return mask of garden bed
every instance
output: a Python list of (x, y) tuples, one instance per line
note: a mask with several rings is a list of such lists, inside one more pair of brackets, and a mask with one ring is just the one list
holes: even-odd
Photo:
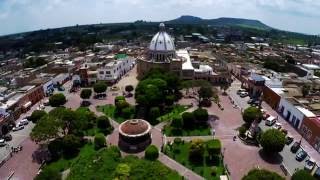
[(179, 130), (175, 129), (169, 125), (166, 125), (163, 130), (163, 133), (167, 136), (206, 136), (211, 135), (211, 128), (208, 126), (197, 126), (197, 128), (191, 129), (181, 129)]

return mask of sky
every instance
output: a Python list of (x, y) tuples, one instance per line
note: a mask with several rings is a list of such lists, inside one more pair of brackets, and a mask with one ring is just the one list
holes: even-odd
[(0, 0), (0, 35), (43, 29), (86, 24), (122, 22), (132, 22), (137, 20), (156, 21), (162, 21), (174, 19), (184, 15), (192, 15), (207, 19), (211, 19), (221, 17), (232, 17), (239, 18), (256, 19), (274, 28), (309, 34), (320, 34), (320, 0)]

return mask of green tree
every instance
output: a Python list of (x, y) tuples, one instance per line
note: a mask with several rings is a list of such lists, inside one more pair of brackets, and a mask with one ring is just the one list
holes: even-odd
[(198, 97), (199, 95), (198, 99), (199, 107), (201, 103), (202, 102), (206, 100), (207, 102), (214, 94), (214, 93), (211, 86), (204, 86), (200, 87), (200, 88), (198, 92)]
[(46, 111), (40, 110), (35, 110), (35, 112), (34, 110), (28, 120), (33, 121), (31, 122), (35, 123), (43, 117), (47, 115)]
[(78, 137), (74, 135), (71, 134), (69, 135), (64, 136), (62, 141), (63, 143), (63, 153), (65, 158), (70, 158), (75, 157), (78, 153), (81, 146), (81, 139)]
[(209, 116), (207, 110), (202, 108), (200, 108), (196, 109), (194, 112), (193, 110), (194, 119), (199, 122), (206, 123), (208, 120)]
[(183, 120), (181, 116), (175, 116), (177, 117), (173, 117), (173, 119), (171, 121), (171, 126), (175, 129), (179, 130), (183, 128)]
[(150, 145), (146, 148), (145, 153), (145, 159), (152, 160), (152, 161), (156, 160), (159, 156), (159, 152), (158, 148), (154, 145)]
[(49, 180), (47, 179), (54, 180), (60, 180), (62, 179), (61, 176), (60, 172), (56, 169), (52, 168), (44, 168), (43, 171), (39, 172), (41, 173), (35, 177), (35, 180)]
[(149, 118), (150, 122), (155, 122), (156, 121), (156, 117), (157, 119), (160, 115), (160, 111), (159, 107), (152, 107), (149, 112)]
[(254, 170), (250, 170), (247, 175), (246, 175), (241, 179), (244, 180), (284, 180), (286, 179), (282, 177), (276, 173), (275, 172), (271, 172), (267, 170), (261, 169), (252, 169)]
[(99, 149), (106, 146), (106, 140), (104, 134), (100, 133), (99, 133), (95, 135), (94, 139), (94, 143), (95, 149)]
[(90, 98), (92, 94), (92, 90), (90, 89), (82, 89), (80, 95), (81, 98), (84, 99), (89, 99)]
[(263, 148), (264, 152), (269, 153), (267, 154), (277, 153), (282, 151), (285, 145), (286, 139), (284, 133), (283, 134), (280, 130), (274, 129), (268, 129), (262, 134), (260, 139), (260, 143)]
[(30, 135), (31, 135), (32, 140), (37, 141), (35, 142), (47, 141), (54, 138), (58, 137), (58, 134), (61, 129), (61, 122), (60, 122), (54, 118), (53, 118), (49, 116), (44, 116), (44, 117), (40, 119), (32, 130)]
[(116, 177), (120, 180), (124, 179), (128, 179), (129, 178), (131, 169), (129, 165), (124, 163), (119, 163), (121, 164), (118, 164), (115, 171)]
[(182, 115), (183, 123), (184, 127), (189, 129), (193, 127), (194, 125), (194, 117), (193, 113), (188, 112), (184, 112)]
[(63, 145), (62, 138), (57, 138), (49, 142), (48, 147), (49, 153), (50, 151), (50, 156), (52, 161), (58, 160), (62, 155), (63, 151)]
[(203, 140), (199, 139), (193, 139), (191, 142), (191, 143), (189, 151), (189, 157), (191, 161), (196, 162), (202, 162), (203, 157), (205, 149), (205, 144)]
[(250, 107), (246, 109), (245, 109), (242, 116), (243, 116), (243, 119), (248, 126), (251, 125), (254, 120), (260, 120), (262, 118), (262, 114), (261, 110), (255, 107)]
[(97, 118), (97, 126), (99, 129), (103, 129), (104, 130), (110, 128), (111, 126), (109, 119), (107, 116), (101, 116)]
[(66, 97), (61, 93), (56, 94), (52, 95), (49, 99), (49, 104), (54, 107), (58, 107), (65, 104), (67, 100), (66, 101)]
[(220, 140), (216, 139), (212, 140), (210, 140), (206, 142), (207, 150), (211, 158), (212, 157), (215, 155), (220, 155), (221, 151), (221, 145), (222, 147)]
[(310, 174), (311, 173), (303, 169), (301, 169), (297, 171), (292, 175), (291, 180), (316, 180), (316, 178), (315, 178)]
[(106, 84), (102, 82), (97, 82), (99, 83), (94, 84), (93, 88), (95, 93), (104, 93), (107, 89), (107, 85)]

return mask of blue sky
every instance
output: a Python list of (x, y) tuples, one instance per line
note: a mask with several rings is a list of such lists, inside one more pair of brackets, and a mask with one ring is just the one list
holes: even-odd
[(0, 0), (0, 35), (42, 29), (69, 26), (77, 24), (87, 24), (117, 22), (129, 22), (137, 20), (158, 21), (174, 19), (182, 15), (191, 15), (203, 18), (232, 17), (253, 19), (257, 19), (272, 27), (280, 29), (311, 34), (320, 34), (320, 0)]

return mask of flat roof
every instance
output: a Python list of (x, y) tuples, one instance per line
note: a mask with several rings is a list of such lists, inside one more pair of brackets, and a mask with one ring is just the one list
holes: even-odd
[(307, 109), (300, 106), (296, 106), (297, 109), (307, 117), (315, 117), (316, 115), (312, 112)]
[(186, 61), (182, 64), (182, 69), (185, 70), (194, 70), (194, 66), (193, 68), (189, 53), (187, 52), (189, 51), (182, 49), (184, 50), (180, 50), (176, 51), (178, 57), (179, 56), (185, 58)]

